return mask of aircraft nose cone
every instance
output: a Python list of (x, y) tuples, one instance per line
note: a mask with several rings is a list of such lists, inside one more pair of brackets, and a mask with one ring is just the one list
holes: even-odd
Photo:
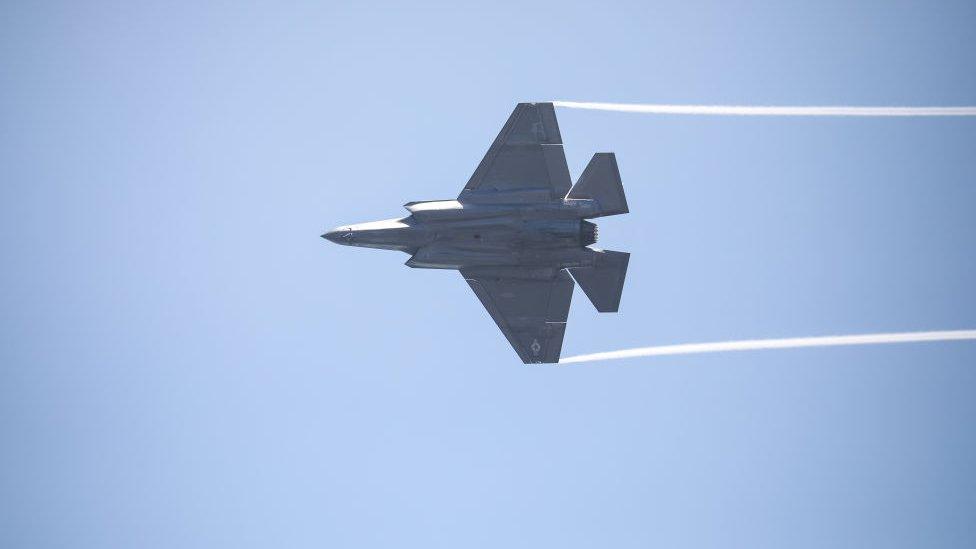
[(321, 235), (321, 237), (338, 244), (346, 244), (351, 234), (349, 227), (339, 227)]

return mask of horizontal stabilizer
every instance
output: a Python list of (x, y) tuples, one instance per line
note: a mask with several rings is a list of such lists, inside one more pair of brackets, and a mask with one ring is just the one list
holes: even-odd
[(617, 164), (614, 153), (595, 153), (583, 173), (567, 195), (565, 199), (589, 199), (595, 201), (597, 206), (596, 213), (588, 217), (596, 217), (628, 213), (628, 208)]
[(618, 310), (629, 261), (629, 253), (624, 252), (592, 250), (595, 255), (595, 264), (591, 267), (582, 267), (569, 269), (573, 277), (599, 312), (614, 312)]

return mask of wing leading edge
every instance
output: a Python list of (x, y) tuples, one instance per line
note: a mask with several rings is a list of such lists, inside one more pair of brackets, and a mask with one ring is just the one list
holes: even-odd
[[(524, 202), (558, 200), (563, 198), (572, 186), (553, 103), (519, 103), (458, 197), (458, 201), (473, 203), (519, 200)], [(516, 200), (512, 195), (520, 195)]]
[(524, 363), (557, 363), (559, 358), (574, 287), (574, 281), (565, 270), (559, 270), (550, 278), (534, 278), (528, 270), (514, 268), (502, 273), (480, 273), (476, 270), (460, 270), (463, 276)]

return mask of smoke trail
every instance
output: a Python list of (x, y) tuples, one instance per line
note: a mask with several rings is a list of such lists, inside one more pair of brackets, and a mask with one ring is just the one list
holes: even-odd
[(970, 106), (940, 107), (865, 107), (843, 106), (749, 106), (703, 105), (633, 104), (562, 101), (553, 101), (554, 105), (560, 107), (634, 113), (662, 114), (717, 115), (746, 116), (815, 116), (902, 117), (961, 116), (976, 116), (976, 107)]
[(950, 331), (912, 332), (833, 336), (732, 341), (660, 346), (638, 348), (574, 356), (562, 359), (559, 363), (570, 363), (649, 356), (657, 356), (757, 350), (836, 346), (963, 340), (976, 340), (976, 330), (956, 330)]

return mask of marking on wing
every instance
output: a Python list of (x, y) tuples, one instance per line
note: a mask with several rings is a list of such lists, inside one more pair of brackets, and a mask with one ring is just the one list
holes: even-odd
[(542, 142), (546, 141), (546, 135), (545, 128), (542, 122), (534, 122), (532, 125), (532, 133), (536, 136), (537, 141)]

